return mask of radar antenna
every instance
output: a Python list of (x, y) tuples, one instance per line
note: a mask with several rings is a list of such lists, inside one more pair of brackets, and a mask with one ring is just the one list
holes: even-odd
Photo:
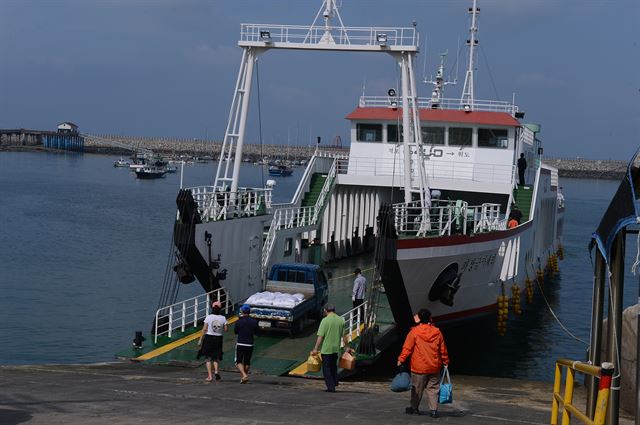
[(466, 72), (462, 97), (460, 103), (464, 110), (471, 111), (474, 109), (474, 79), (475, 57), (475, 48), (478, 44), (478, 39), (475, 37), (478, 30), (477, 25), (477, 16), (481, 10), (476, 7), (477, 0), (473, 0), (473, 7), (468, 10), (472, 17), (471, 20), (470, 37), (467, 41), (469, 48), (468, 68)]

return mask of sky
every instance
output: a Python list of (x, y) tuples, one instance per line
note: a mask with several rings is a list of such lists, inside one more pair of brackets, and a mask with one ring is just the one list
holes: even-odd
[[(54, 129), (61, 121), (73, 121), (85, 133), (218, 140), (223, 138), (241, 58), (241, 49), (237, 45), (241, 23), (260, 23), (310, 25), (322, 0), (118, 0), (0, 0), (0, 128)], [(526, 113), (524, 121), (542, 124), (541, 138), (547, 156), (601, 159), (629, 159), (640, 143), (640, 0), (480, 0), (475, 99), (512, 100)], [(338, 136), (347, 144), (349, 124), (344, 117), (355, 108), (364, 88), (366, 95), (384, 95), (389, 88), (398, 88), (398, 66), (389, 55), (358, 53), (270, 51), (260, 56), (257, 67), (263, 140), (267, 143), (308, 145), (319, 135), (327, 145)], [(409, 27), (415, 19), (422, 40), (415, 71), (420, 79), (435, 72), (440, 53), (448, 50), (447, 72), (453, 78), (458, 67), (459, 84), (447, 87), (446, 97), (460, 98), (466, 67), (466, 47), (458, 54), (458, 41), (468, 37), (470, 0), (337, 0), (345, 26), (382, 26)], [(248, 124), (247, 143), (259, 142), (257, 86), (254, 80)], [(430, 96), (430, 85), (419, 84), (418, 95)]]

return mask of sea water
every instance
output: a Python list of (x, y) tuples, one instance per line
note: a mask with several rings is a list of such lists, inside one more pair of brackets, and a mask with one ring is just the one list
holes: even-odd
[[(171, 234), (176, 212), (175, 201), (180, 181), (180, 171), (157, 180), (139, 180), (127, 169), (113, 168), (114, 156), (29, 152), (2, 152), (0, 156), (0, 343), (0, 364), (67, 363), (87, 363), (113, 360), (114, 353), (130, 345), (135, 329), (149, 332), (171, 250)], [(586, 345), (565, 333), (551, 314), (543, 298), (537, 296), (534, 306), (528, 307), (523, 296), (523, 316), (509, 321), (506, 337), (498, 337), (494, 329), (495, 320), (486, 321), (484, 330), (461, 345), (452, 334), (452, 356), (460, 372), (549, 380), (552, 375), (554, 358), (563, 357), (584, 360)], [(619, 183), (615, 181), (561, 179), (567, 203), (564, 234), (565, 260), (560, 262), (561, 278), (547, 287), (547, 302), (566, 327), (578, 338), (588, 342), (592, 287), (592, 267), (587, 247), (591, 236)], [(184, 166), (184, 187), (212, 184), (216, 163)], [(296, 168), (292, 177), (278, 178), (273, 202), (287, 202), (292, 197), (304, 168)], [(243, 163), (241, 173), (241, 185), (259, 187), (270, 177), (263, 167)], [(625, 291), (625, 306), (634, 303), (637, 292), (637, 279), (629, 275)], [(200, 294), (201, 287), (195, 283), (181, 286), (179, 300)], [(627, 243), (627, 270), (633, 262), (636, 252), (636, 240), (630, 237)]]

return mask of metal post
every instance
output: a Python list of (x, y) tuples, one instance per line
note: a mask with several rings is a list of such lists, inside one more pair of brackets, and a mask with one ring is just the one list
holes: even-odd
[(242, 100), (235, 153), (235, 158), (231, 186), (231, 195), (233, 198), (234, 205), (238, 184), (240, 167), (242, 163), (242, 156), (244, 139), (246, 127), (246, 120), (249, 103), (252, 80), (253, 69), (256, 58), (256, 54), (254, 50), (248, 47), (247, 52), (247, 57), (246, 72), (242, 88)]
[(181, 327), (181, 331), (183, 332), (185, 331), (186, 319), (186, 304), (184, 301), (182, 304), (182, 309), (181, 320), (182, 318)]
[(611, 258), (611, 277), (610, 281), (611, 289), (611, 296), (609, 302), (609, 308), (608, 331), (607, 337), (608, 345), (607, 356), (614, 365), (614, 375), (612, 379), (609, 408), (607, 414), (607, 425), (618, 425), (619, 414), (620, 376), (620, 365), (619, 361), (622, 338), (621, 339), (622, 323), (622, 304), (624, 281), (625, 231), (620, 231), (614, 240)]
[[(601, 360), (602, 338), (602, 327), (604, 315), (605, 281), (606, 264), (601, 252), (596, 248), (595, 255), (595, 264), (593, 286), (590, 345), (588, 356), (588, 360), (592, 365), (596, 366), (600, 365)], [(588, 375), (586, 380), (587, 388), (587, 407), (586, 412), (591, 418), (595, 411), (598, 387), (595, 377)]]
[(401, 73), (402, 95), (402, 104), (403, 138), (404, 160), (404, 193), (405, 203), (409, 203), (412, 199), (411, 194), (411, 145), (411, 133), (409, 127), (410, 123), (409, 116), (409, 91), (408, 62), (407, 58), (408, 54), (403, 52), (401, 56)]

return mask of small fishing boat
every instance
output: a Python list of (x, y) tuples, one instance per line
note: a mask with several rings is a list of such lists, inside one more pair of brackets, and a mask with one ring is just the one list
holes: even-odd
[(130, 166), (130, 162), (122, 158), (118, 159), (120, 160), (114, 161), (113, 166), (117, 168), (127, 168)]
[(290, 176), (293, 174), (293, 170), (291, 167), (284, 165), (274, 165), (269, 167), (269, 175), (272, 176), (282, 176), (280, 177)]
[(143, 166), (143, 167), (135, 170), (136, 177), (140, 179), (155, 179), (164, 177), (168, 170), (164, 167), (152, 166)]

